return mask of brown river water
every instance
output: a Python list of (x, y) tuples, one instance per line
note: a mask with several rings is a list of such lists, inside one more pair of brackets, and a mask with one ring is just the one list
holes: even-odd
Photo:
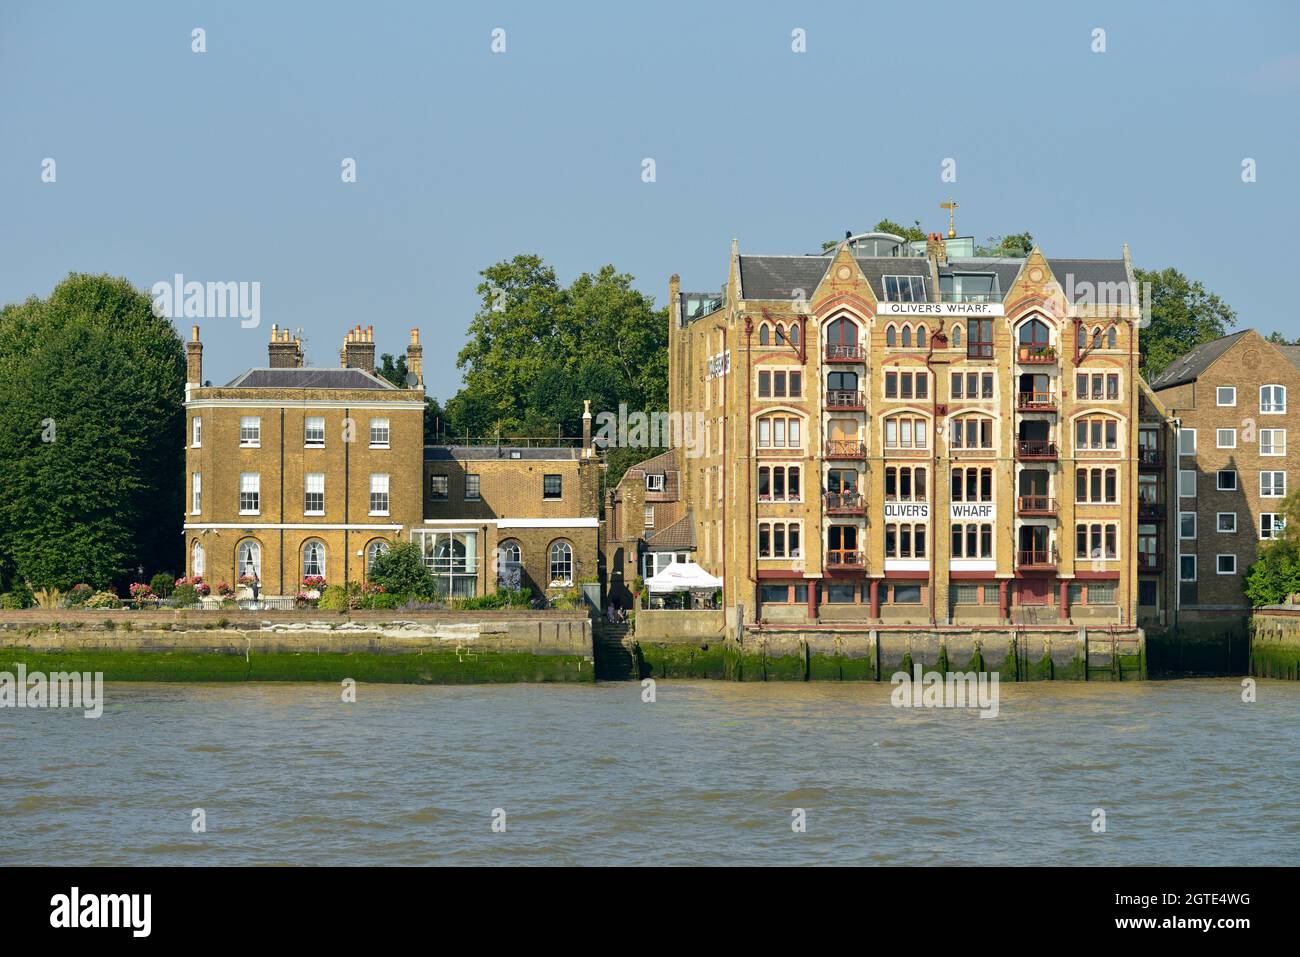
[[(0, 859), (8, 864), (183, 865), (881, 864), (1278, 865), (1300, 861), (1300, 683), (1260, 680), (1255, 703), (1243, 703), (1239, 678), (1160, 682), (1003, 684), (998, 716), (981, 719), (977, 710), (893, 708), (888, 684), (659, 682), (654, 703), (644, 703), (639, 684), (439, 687), (361, 684), (355, 704), (342, 703), (339, 686), (325, 684), (107, 684), (103, 717), (88, 721), (79, 710), (0, 709)], [(205, 810), (206, 832), (191, 831), (193, 809)], [(1096, 808), (1106, 811), (1106, 833), (1092, 831)], [(806, 831), (791, 830), (795, 808), (804, 810)], [(494, 808), (505, 811), (505, 831), (493, 830)]]

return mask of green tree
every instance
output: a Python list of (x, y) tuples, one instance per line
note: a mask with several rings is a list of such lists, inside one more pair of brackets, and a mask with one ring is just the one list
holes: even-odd
[(1259, 558), (1247, 568), (1244, 578), (1244, 592), (1254, 607), (1284, 602), (1290, 594), (1300, 592), (1300, 544), (1293, 540), (1280, 540), (1266, 544), (1261, 550)]
[(568, 288), (560, 284), (553, 270), (535, 255), (520, 255), (485, 269), (478, 289), (483, 303), (468, 327), (468, 341), (457, 358), (465, 384), (446, 404), (447, 430), (452, 436), (531, 435), (580, 435), (584, 399), (591, 400), (593, 415), (605, 411), (616, 412), (621, 402), (631, 410), (665, 410), (667, 393), (667, 311), (654, 308), (652, 299), (632, 287), (632, 277), (606, 265), (594, 273), (583, 273)]
[(1140, 334), (1141, 372), (1148, 379), (1154, 377), (1176, 359), (1202, 344), (1226, 335), (1236, 321), (1236, 312), (1215, 294), (1207, 291), (1199, 281), (1191, 280), (1174, 268), (1168, 267), (1162, 270), (1135, 269), (1135, 276), (1140, 286), (1151, 283), (1151, 322)]
[(411, 541), (394, 543), (392, 547), (376, 556), (367, 575), (368, 583), (382, 585), (387, 592), (397, 595), (414, 597), (423, 600), (431, 600), (435, 595), (437, 590), (435, 581), (429, 569), (424, 562), (420, 545)]
[(1285, 335), (1280, 332), (1275, 330), (1266, 337), (1268, 342), (1280, 345), (1300, 345), (1300, 336), (1293, 340), (1288, 339)]
[(976, 247), (975, 252), (976, 256), (1018, 258), (1028, 257), (1034, 246), (1032, 234), (1026, 231), (1019, 233), (990, 237), (986, 245)]
[(153, 315), (150, 298), (123, 279), (74, 273), (54, 288), (48, 299), (33, 298), (0, 309), (0, 528), (0, 565), (38, 588), (66, 589), (82, 580), (101, 586), (122, 579), (139, 565), (150, 571), (181, 566), (185, 359), (181, 341), (170, 321)]
[(405, 354), (399, 354), (396, 358), (391, 354), (385, 353), (380, 356), (380, 368), (376, 370), (378, 375), (399, 388), (408, 388), (407, 377), (408, 373)]

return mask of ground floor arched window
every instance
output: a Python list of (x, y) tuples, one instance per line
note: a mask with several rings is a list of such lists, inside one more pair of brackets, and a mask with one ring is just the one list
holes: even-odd
[(192, 545), (191, 568), (191, 574), (194, 576), (202, 576), (205, 572), (205, 552), (202, 543), (196, 540)]
[(326, 552), (324, 544), (318, 540), (309, 540), (303, 547), (302, 575), (304, 579), (312, 576), (325, 577)]
[(366, 563), (365, 567), (368, 575), (376, 558), (389, 550), (390, 546), (388, 541), (382, 539), (378, 539), (369, 543), (366, 549), (365, 556)]
[(236, 564), (237, 577), (247, 577), (260, 579), (261, 566), (260, 562), (261, 556), (260, 544), (253, 539), (241, 541), (237, 547)]
[(572, 546), (566, 541), (561, 540), (554, 542), (551, 546), (549, 556), (549, 565), (551, 585), (571, 585), (573, 581), (573, 553)]

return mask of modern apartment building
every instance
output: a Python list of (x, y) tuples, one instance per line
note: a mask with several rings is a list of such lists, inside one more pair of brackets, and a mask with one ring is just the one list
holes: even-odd
[(1177, 429), (1176, 447), (1167, 458), (1175, 493), (1169, 500), (1170, 520), (1176, 531), (1176, 551), (1170, 552), (1170, 568), (1179, 582), (1177, 615), (1181, 622), (1242, 617), (1250, 610), (1242, 588), (1244, 571), (1257, 557), (1260, 544), (1277, 536), (1282, 526), (1281, 500), (1293, 486), (1300, 458), (1289, 442), (1296, 398), (1300, 393), (1300, 347), (1275, 345), (1249, 329), (1201, 345), (1175, 361), (1150, 382), (1152, 390)]
[(850, 236), (827, 254), (744, 256), (733, 241), (725, 283), (719, 293), (684, 293), (676, 276), (670, 282), (670, 409), (703, 417), (703, 452), (681, 458), (682, 498), (694, 524), (695, 561), (722, 578), (730, 622), (967, 624), (1091, 622), (1134, 624), (1137, 610), (1138, 307), (1127, 249), (1114, 260), (1048, 259), (1036, 248), (1027, 258), (957, 257), (937, 234), (921, 247), (886, 233)]
[(363, 580), (373, 556), (422, 525), (423, 411), (422, 347), (413, 329), (406, 364), (413, 377), (412, 388), (400, 388), (374, 374), (373, 330), (356, 327), (346, 335), (340, 369), (306, 367), (300, 340), (273, 325), (267, 367), (249, 369), (224, 386), (212, 387), (202, 380), (202, 345), (195, 325), (187, 349), (186, 511), (184, 524), (187, 575), (202, 575), (211, 583), (257, 577), (266, 596), (291, 596), (302, 590), (303, 579), (319, 575), (329, 582)]

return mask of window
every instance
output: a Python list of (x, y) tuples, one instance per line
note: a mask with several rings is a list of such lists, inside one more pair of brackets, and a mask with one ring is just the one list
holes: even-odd
[(365, 554), (365, 568), (368, 575), (373, 566), (375, 559), (389, 550), (390, 546), (388, 542), (383, 540), (374, 540), (367, 546)]
[(926, 298), (924, 278), (920, 276), (908, 276), (886, 275), (884, 278), (885, 302), (925, 302)]
[(437, 595), (461, 598), (474, 596), (476, 592), (478, 567), (477, 552), (478, 533), (474, 531), (466, 530), (436, 531), (416, 528), (412, 533), (412, 540), (419, 544), (423, 561), (435, 578), (436, 591)]
[(1179, 538), (1183, 540), (1194, 540), (1197, 536), (1197, 512), (1180, 511), (1179, 516)]
[(971, 467), (952, 469), (952, 484), (951, 497), (953, 502), (989, 502), (993, 501), (992, 480), (992, 469), (987, 467), (981, 468)]
[(323, 473), (315, 473), (305, 475), (304, 515), (324, 515), (324, 501), (325, 477)]
[(1281, 385), (1271, 384), (1260, 387), (1260, 412), (1266, 414), (1282, 414), (1286, 412), (1286, 387)]
[(1150, 579), (1140, 579), (1138, 585), (1138, 604), (1144, 606), (1156, 606), (1158, 603), (1158, 582)]
[(389, 474), (372, 474), (370, 478), (369, 515), (389, 515)]
[(952, 374), (951, 398), (966, 398), (971, 400), (982, 399), (992, 399), (994, 395), (994, 374), (990, 372), (971, 372), (967, 373), (956, 372)]
[(469, 501), (477, 501), (481, 500), (480, 485), (480, 474), (468, 473), (465, 476), (464, 500)]
[(953, 603), (960, 605), (981, 605), (981, 585), (961, 583), (952, 585)]
[(1236, 554), (1218, 554), (1216, 557), (1216, 573), (1219, 575), (1234, 575), (1237, 573)]
[(907, 523), (897, 524), (891, 523), (885, 525), (885, 557), (890, 558), (926, 558), (927, 534), (927, 525), (920, 523)]
[(892, 589), (892, 603), (897, 604), (920, 604), (922, 599), (922, 590), (920, 585), (894, 585)]
[(1221, 428), (1216, 430), (1216, 448), (1232, 449), (1236, 447), (1236, 428)]
[(573, 584), (573, 553), (572, 546), (566, 541), (561, 540), (553, 543), (550, 548), (549, 555), (549, 563), (550, 583), (553, 586)]
[(304, 424), (304, 442), (306, 448), (323, 448), (325, 443), (325, 417), (306, 417)]
[(1179, 554), (1179, 580), (1183, 582), (1193, 582), (1197, 580), (1196, 556)]
[(1017, 336), (1021, 349), (1022, 355), (1027, 354), (1033, 356), (1043, 355), (1050, 347), (1050, 329), (1047, 324), (1038, 318), (1034, 318), (1019, 327)]
[(1286, 473), (1282, 471), (1261, 471), (1260, 476), (1260, 496), (1274, 498), (1284, 497), (1286, 493)]
[(919, 417), (907, 416), (894, 416), (884, 419), (884, 443), (886, 448), (901, 449), (926, 449), (928, 442), (927, 436), (928, 430), (927, 420)]
[(952, 419), (950, 427), (950, 446), (954, 449), (993, 449), (993, 419), (983, 416), (965, 416)]
[(236, 569), (237, 577), (244, 577), (260, 579), (260, 544), (254, 540), (246, 539), (238, 544), (236, 556)]
[(562, 498), (562, 476), (559, 474), (545, 474), (543, 480), (543, 500), (558, 500)]
[(1118, 450), (1118, 421), (1110, 417), (1078, 418), (1075, 423), (1075, 450), (1087, 451)]
[(195, 576), (203, 576), (205, 567), (205, 555), (203, 545), (198, 541), (194, 541), (192, 547), (191, 570), (191, 574)]
[(1117, 332), (1116, 327), (1112, 326), (1108, 328), (1106, 335), (1106, 349), (1113, 349), (1117, 348)]
[(1220, 491), (1237, 491), (1237, 475), (1236, 470), (1228, 470), (1218, 470), (1216, 474), (1216, 489)]
[(1088, 582), (1087, 587), (1086, 603), (1090, 605), (1112, 605), (1116, 603), (1116, 584), (1112, 582)]
[(1184, 429), (1178, 430), (1178, 451), (1180, 456), (1190, 456), (1196, 454), (1196, 429)]
[(388, 448), (390, 443), (390, 420), (386, 418), (370, 418), (369, 442), (370, 448)]
[(831, 406), (853, 406), (862, 404), (862, 398), (858, 391), (858, 375), (853, 372), (830, 372), (827, 377), (826, 405)]
[(970, 319), (968, 323), (968, 339), (967, 354), (968, 358), (992, 358), (994, 349), (993, 336), (993, 323), (991, 319)]
[(1261, 456), (1282, 456), (1286, 454), (1286, 429), (1261, 429), (1259, 433), (1259, 450)]
[(240, 447), (260, 447), (260, 417), (254, 416), (243, 416), (240, 420)]
[(891, 323), (886, 330), (886, 346), (893, 349), (896, 345), (896, 329)]
[(196, 472), (192, 474), (192, 503), (191, 514), (201, 514), (202, 491), (201, 486), (201, 473)]
[(771, 466), (763, 465), (758, 469), (758, 501), (787, 501), (796, 502), (801, 500), (800, 466), (792, 465)]
[(1197, 480), (1197, 472), (1194, 470), (1180, 470), (1178, 482), (1179, 484), (1179, 496), (1186, 498), (1195, 498), (1197, 494), (1196, 486)]
[(501, 543), (498, 549), (498, 555), (497, 580), (499, 585), (508, 588), (516, 588), (520, 586), (522, 559), (522, 551), (520, 543), (515, 540), (508, 540)]
[(645, 476), (645, 487), (646, 491), (661, 492), (665, 491), (666, 475), (663, 473), (647, 473)]
[(808, 600), (808, 586), (804, 584), (789, 585), (785, 584), (760, 585), (760, 601), (764, 604), (806, 604)]
[(1111, 468), (1077, 468), (1076, 473), (1076, 484), (1075, 497), (1077, 502), (1087, 504), (1115, 503), (1118, 499), (1117, 469)]
[(1221, 386), (1216, 388), (1216, 405), (1221, 406), (1227, 406), (1231, 407), (1236, 405), (1236, 391), (1235, 387), (1229, 386)]
[(241, 473), (240, 482), (239, 514), (260, 514), (260, 473)]
[(1216, 531), (1219, 533), (1235, 533), (1237, 530), (1237, 512), (1219, 512), (1216, 516)]
[(759, 345), (766, 346), (770, 344), (770, 326), (766, 323), (761, 323), (759, 330)]
[(653, 528), (655, 524), (655, 509), (653, 505), (646, 505), (644, 508), (644, 528)]
[(905, 399), (928, 399), (928, 373), (921, 371), (887, 371), (885, 375), (885, 398), (890, 399), (900, 398)]
[(445, 474), (431, 474), (430, 479), (430, 499), (434, 501), (446, 501), (449, 497), (449, 476)]
[(800, 398), (802, 394), (802, 374), (801, 370), (779, 369), (768, 369), (758, 371), (758, 397), (763, 398)]
[(890, 467), (885, 468), (884, 491), (886, 501), (899, 501), (906, 502), (927, 500), (927, 469), (923, 467)]
[(951, 526), (951, 549), (953, 558), (993, 558), (993, 527), (991, 523), (956, 523)]
[(954, 348), (960, 348), (962, 344), (962, 332), (960, 324), (953, 327), (952, 334), (952, 344)]
[(758, 522), (758, 558), (801, 558), (801, 522), (767, 522)]
[(303, 579), (310, 577), (325, 577), (326, 555), (324, 544), (318, 540), (310, 540), (303, 546), (302, 567), (302, 575)]
[(202, 444), (202, 418), (197, 416), (192, 419), (192, 447), (199, 448)]
[(902, 341), (901, 343), (903, 348), (911, 348), (912, 344), (912, 331), (910, 325), (905, 324), (902, 328)]
[(1260, 520), (1260, 538), (1271, 540), (1281, 538), (1281, 533), (1285, 526), (1285, 517), (1279, 513), (1261, 513)]
[(1118, 526), (1113, 523), (1076, 523), (1076, 558), (1084, 558), (1112, 560), (1118, 558)]
[(760, 417), (757, 421), (758, 429), (758, 448), (802, 448), (801, 419), (797, 417), (780, 415)]

